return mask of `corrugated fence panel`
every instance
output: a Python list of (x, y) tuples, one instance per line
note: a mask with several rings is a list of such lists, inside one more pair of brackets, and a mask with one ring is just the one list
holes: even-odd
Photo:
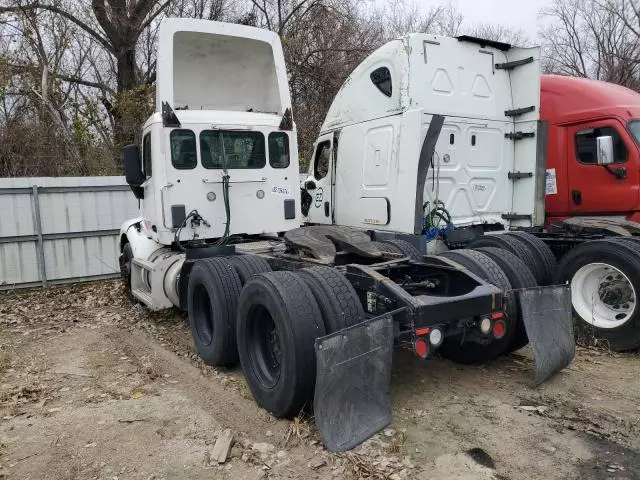
[[(117, 274), (119, 270), (117, 258), (119, 253), (117, 233), (123, 222), (138, 215), (138, 202), (133, 196), (123, 177), (76, 177), (54, 178), (43, 177), (39, 178), (0, 178), (0, 290), (43, 283), (38, 232), (42, 233), (44, 260), (44, 271), (47, 281), (53, 283), (86, 279)], [(37, 200), (40, 212), (40, 228), (38, 228), (34, 194), (33, 185), (37, 186)]]

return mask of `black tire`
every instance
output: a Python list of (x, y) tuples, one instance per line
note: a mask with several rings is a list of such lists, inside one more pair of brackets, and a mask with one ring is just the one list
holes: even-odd
[(529, 233), (523, 232), (511, 232), (505, 235), (510, 236), (520, 241), (525, 246), (529, 248), (537, 262), (544, 267), (544, 283), (540, 283), (539, 285), (549, 285), (553, 278), (557, 267), (557, 261), (555, 256), (549, 247), (539, 238)]
[(132, 249), (130, 243), (126, 243), (123, 248), (122, 254), (121, 277), (126, 285), (128, 290), (131, 291), (131, 275), (133, 255)]
[(413, 260), (421, 262), (423, 261), (423, 256), (417, 248), (410, 243), (404, 240), (392, 239), (394, 240), (385, 240), (378, 243), (389, 245), (395, 248), (396, 252), (400, 253), (405, 256)]
[(330, 267), (317, 266), (298, 270), (294, 273), (300, 276), (310, 288), (317, 302), (322, 314), (326, 333), (329, 334), (364, 321), (365, 317), (364, 309), (356, 292), (352, 285), (342, 273)]
[(242, 288), (241, 282), (234, 268), (223, 258), (208, 258), (196, 261), (191, 270), (189, 278), (187, 303), (188, 307), (188, 316), (191, 330), (196, 349), (199, 355), (207, 364), (215, 366), (229, 366), (237, 363), (238, 355), (237, 351), (235, 322), (238, 299)]
[(403, 255), (403, 254), (402, 250), (398, 247), (392, 244), (391, 244), (384, 242), (374, 241), (371, 243), (381, 251), (381, 252), (394, 254)]
[(238, 351), (245, 378), (254, 397), (259, 405), (277, 417), (289, 418), (296, 415), (306, 402), (312, 399), (315, 385), (316, 372), (315, 339), (324, 335), (325, 331), (321, 312), (312, 292), (303, 279), (291, 272), (279, 271), (254, 276), (245, 286), (240, 297), (237, 318)]
[(537, 261), (530, 249), (517, 239), (505, 234), (497, 234), (493, 235), (483, 235), (469, 244), (466, 248), (473, 249), (480, 247), (492, 247), (501, 248), (514, 254), (524, 262), (531, 271), (539, 285), (543, 284), (545, 276), (545, 269), (543, 265)]
[(506, 334), (500, 339), (488, 339), (488, 343), (465, 342), (461, 343), (460, 338), (455, 337), (446, 339), (439, 350), (443, 357), (464, 364), (479, 364), (495, 358), (504, 353), (508, 348), (515, 333), (516, 322), (512, 319), (517, 318), (516, 304), (511, 285), (506, 275), (494, 261), (486, 255), (476, 251), (465, 249), (445, 252), (440, 255), (460, 264), (479, 277), (503, 291), (505, 312)]
[[(577, 246), (566, 254), (559, 265), (555, 281), (559, 283), (571, 283), (578, 271), (589, 264), (602, 263), (615, 267), (627, 277), (635, 292), (635, 303), (639, 302), (637, 296), (640, 291), (640, 250), (634, 241), (620, 237), (608, 239), (589, 241)], [(576, 331), (578, 338), (582, 336), (593, 337), (604, 340), (611, 349), (618, 351), (634, 350), (640, 347), (640, 305), (636, 305), (635, 310), (631, 313), (623, 324), (612, 328), (605, 328), (594, 325), (593, 320), (589, 321), (578, 310), (586, 311), (595, 309), (577, 307), (579, 299), (575, 297), (581, 292), (572, 290), (572, 300), (575, 316), (578, 320)]]
[(272, 270), (268, 262), (260, 256), (246, 254), (248, 255), (241, 255), (225, 257), (228, 262), (233, 266), (241, 281), (242, 285), (244, 285), (255, 275), (272, 271)]
[[(493, 247), (481, 247), (476, 250), (492, 259), (501, 269), (505, 274), (514, 290), (525, 288), (537, 287), (537, 283), (529, 268), (520, 259), (510, 252)], [(522, 319), (521, 308), (519, 296), (515, 294), (517, 314), (514, 335), (504, 354), (510, 353), (526, 346), (529, 342), (524, 323)]]

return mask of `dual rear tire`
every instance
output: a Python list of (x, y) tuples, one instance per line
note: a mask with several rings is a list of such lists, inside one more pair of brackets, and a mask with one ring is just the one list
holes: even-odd
[(229, 366), (240, 361), (247, 383), (257, 403), (277, 417), (293, 417), (313, 396), (316, 374), (315, 339), (327, 334), (364, 321), (364, 311), (355, 290), (341, 273), (326, 267), (314, 267), (293, 272), (287, 271), (272, 272), (267, 262), (260, 257), (245, 255), (199, 260), (193, 267), (189, 280), (188, 308), (192, 334), (198, 352), (205, 362), (217, 366)]
[(502, 290), (506, 328), (505, 334), (499, 339), (489, 337), (480, 342), (475, 339), (467, 341), (463, 338), (453, 337), (447, 338), (439, 350), (443, 357), (464, 364), (477, 364), (493, 359), (506, 352), (512, 344), (519, 323), (518, 308), (512, 286), (506, 274), (494, 260), (484, 253), (472, 250), (455, 250), (442, 253), (441, 255), (461, 265), (482, 279)]
[[(640, 240), (636, 237), (617, 237), (588, 241), (571, 249), (558, 263), (548, 246), (540, 239), (524, 232), (512, 232), (503, 234), (482, 236), (468, 246), (488, 254), (490, 248), (500, 248), (502, 259), (495, 250), (492, 257), (503, 269), (512, 283), (517, 283), (509, 267), (516, 265), (513, 254), (530, 269), (539, 285), (558, 284), (569, 284), (571, 288), (571, 297), (578, 340), (589, 343), (595, 339), (613, 350), (624, 351), (640, 348), (640, 303), (637, 296), (640, 292)], [(519, 322), (519, 327), (509, 351), (527, 343), (523, 323)], [(523, 284), (523, 288), (530, 284), (530, 279)]]

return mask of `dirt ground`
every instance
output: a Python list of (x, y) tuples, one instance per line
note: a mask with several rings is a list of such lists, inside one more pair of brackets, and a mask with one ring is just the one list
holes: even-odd
[[(153, 315), (129, 299), (118, 280), (0, 295), (0, 479), (255, 479), (259, 478), (492, 479), (640, 479), (640, 356), (636, 354), (614, 355), (602, 350), (579, 348), (577, 357), (570, 367), (537, 389), (529, 387), (531, 360), (526, 349), (481, 367), (460, 366), (438, 358), (424, 361), (402, 350), (395, 353), (391, 391), (394, 419), (390, 427), (354, 451), (337, 456), (321, 447), (312, 419), (276, 420), (255, 404), (239, 370), (217, 370), (203, 364), (195, 354), (185, 316), (176, 310)], [(229, 459), (221, 464), (211, 457), (215, 441), (228, 428), (236, 439)]]

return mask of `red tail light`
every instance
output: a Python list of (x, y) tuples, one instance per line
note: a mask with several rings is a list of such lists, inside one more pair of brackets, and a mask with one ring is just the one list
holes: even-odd
[(415, 340), (414, 345), (414, 350), (417, 355), (422, 358), (427, 358), (429, 351), (429, 346), (427, 341), (423, 338), (419, 338)]
[(499, 339), (503, 338), (506, 332), (507, 328), (506, 323), (502, 320), (498, 320), (494, 323), (492, 332), (494, 337), (497, 339)]

